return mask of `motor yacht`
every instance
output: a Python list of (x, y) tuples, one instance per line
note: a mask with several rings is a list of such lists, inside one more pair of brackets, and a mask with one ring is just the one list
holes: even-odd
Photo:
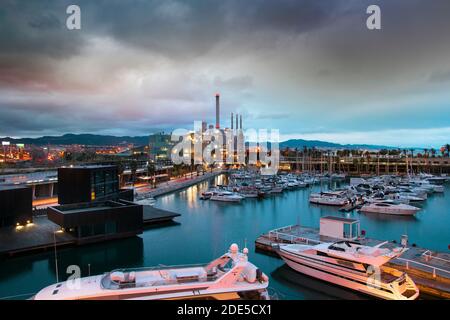
[(319, 193), (311, 193), (309, 199), (310, 203), (325, 205), (336, 206), (342, 206), (348, 203), (349, 201), (348, 197), (345, 196), (343, 192), (323, 192)]
[(394, 215), (414, 215), (421, 209), (414, 206), (402, 203), (398, 203), (394, 201), (385, 200), (383, 201), (375, 201), (367, 203), (361, 207), (360, 212), (378, 213)]
[(333, 243), (323, 243), (316, 245), (286, 244), (280, 244), (275, 247), (276, 251), (286, 263), (290, 267), (300, 273), (367, 294), (381, 299), (398, 300), (413, 300), (418, 297), (419, 291), (412, 279), (405, 273), (393, 268), (385, 266), (388, 261), (399, 256), (404, 252), (405, 248), (396, 248), (392, 250), (385, 248), (381, 248), (385, 243), (380, 244), (374, 247), (365, 246), (353, 241), (340, 241)]
[(218, 192), (214, 192), (212, 196), (211, 195), (210, 200), (216, 201), (227, 202), (240, 202), (240, 201), (245, 198), (243, 197), (238, 194), (228, 191), (222, 191)]
[(248, 261), (248, 249), (244, 248), (241, 253), (236, 244), (232, 244), (228, 252), (217, 259), (207, 264), (200, 265), (131, 269), (119, 269), (100, 275), (62, 282), (51, 285), (38, 292), (32, 299), (37, 300), (157, 300), (204, 299), (229, 300), (234, 299), (269, 299), (267, 289), (269, 281), (267, 276), (259, 269)]

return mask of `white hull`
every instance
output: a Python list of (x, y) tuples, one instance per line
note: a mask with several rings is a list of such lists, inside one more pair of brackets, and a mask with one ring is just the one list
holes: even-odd
[(394, 215), (398, 215), (409, 216), (417, 214), (417, 210), (411, 209), (403, 209), (391, 208), (371, 207), (363, 206), (360, 210), (361, 212), (374, 213), (385, 214)]
[(223, 197), (222, 197), (213, 196), (209, 199), (213, 201), (228, 202), (238, 203), (243, 199), (239, 198)]
[(338, 206), (342, 206), (346, 204), (347, 204), (348, 201), (344, 199), (335, 198), (337, 199), (329, 198), (315, 198), (313, 197), (309, 199), (310, 203), (311, 203), (323, 205)]
[(39, 291), (32, 299), (37, 300), (144, 300), (207, 298), (220, 299), (234, 299), (245, 298), (268, 299), (267, 291), (268, 283), (268, 277), (255, 266), (249, 262), (247, 257), (248, 249), (239, 252), (238, 246), (233, 244), (227, 253), (207, 264), (175, 267), (142, 268), (134, 269), (120, 269), (101, 275), (82, 278), (75, 281), (71, 280), (54, 284)]
[[(405, 297), (399, 294), (395, 294), (391, 292), (387, 292), (385, 286), (387, 286), (370, 279), (367, 275), (353, 271), (345, 271), (337, 269), (337, 267), (326, 266), (326, 264), (315, 262), (309, 259), (290, 254), (280, 250), (280, 255), (287, 265), (296, 271), (318, 279), (338, 285), (372, 296), (382, 299), (393, 300), (406, 299)], [(408, 285), (412, 288), (409, 288), (417, 293), (415, 295), (410, 297), (409, 299), (416, 299), (418, 295), (418, 289), (408, 277)]]

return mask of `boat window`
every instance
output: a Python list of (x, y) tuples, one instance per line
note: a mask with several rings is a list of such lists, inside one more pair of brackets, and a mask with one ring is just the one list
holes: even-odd
[(334, 245), (329, 246), (329, 249), (332, 250), (338, 251), (345, 252), (345, 249)]
[(377, 203), (374, 205), (378, 206), (383, 207), (389, 207), (389, 204), (381, 203)]

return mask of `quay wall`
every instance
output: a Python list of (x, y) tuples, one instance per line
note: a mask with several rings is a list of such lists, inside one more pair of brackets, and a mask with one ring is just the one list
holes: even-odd
[(152, 197), (154, 198), (183, 189), (204, 181), (208, 180), (217, 176), (223, 173), (223, 171), (217, 171), (215, 172), (206, 173), (200, 176), (183, 181), (171, 182), (164, 183), (159, 186), (155, 189), (148, 192), (143, 193), (139, 193), (134, 199), (139, 200), (146, 198)]

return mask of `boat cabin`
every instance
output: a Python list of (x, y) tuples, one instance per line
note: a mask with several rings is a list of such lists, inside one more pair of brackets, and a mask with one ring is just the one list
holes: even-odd
[(320, 218), (320, 236), (324, 236), (344, 240), (355, 240), (359, 238), (360, 234), (360, 225), (359, 220), (347, 218), (331, 216), (328, 216)]

